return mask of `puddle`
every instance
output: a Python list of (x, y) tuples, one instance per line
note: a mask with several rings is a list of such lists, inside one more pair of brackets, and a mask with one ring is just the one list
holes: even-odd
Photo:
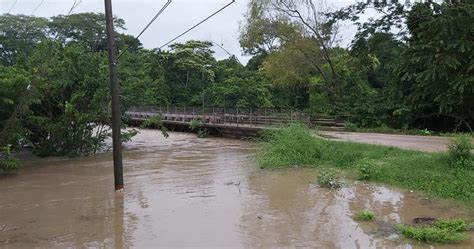
[[(79, 159), (36, 158), (26, 154), (22, 155), (24, 169), (17, 174), (0, 178), (0, 248), (53, 248), (76, 247), (155, 248), (161, 247), (250, 248), (306, 247), (329, 248), (474, 248), (473, 233), (470, 240), (456, 245), (428, 245), (401, 238), (393, 231), (393, 223), (410, 223), (414, 217), (427, 216), (448, 218), (459, 217), (473, 221), (474, 215), (472, 210), (464, 209), (451, 203), (423, 198), (415, 194), (381, 186), (356, 182), (338, 190), (321, 189), (312, 184), (317, 174), (315, 170), (299, 170), (263, 171), (258, 169), (252, 155), (256, 145), (246, 141), (219, 138), (199, 139), (193, 134), (171, 133), (170, 139), (164, 139), (158, 131), (144, 130), (124, 151), (125, 192), (116, 196), (113, 191), (112, 158), (110, 153)], [(356, 212), (363, 209), (369, 209), (375, 213), (377, 221), (372, 223), (356, 223), (352, 218)]]

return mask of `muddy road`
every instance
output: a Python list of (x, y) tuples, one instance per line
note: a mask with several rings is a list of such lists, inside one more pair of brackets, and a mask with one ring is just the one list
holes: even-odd
[[(325, 131), (321, 131), (322, 134), (336, 140), (350, 141), (370, 144), (374, 144), (390, 146), (396, 147), (404, 149), (415, 150), (427, 152), (442, 152), (447, 151), (448, 145), (451, 142), (449, 137), (432, 136), (410, 135), (387, 134), (377, 133), (349, 132), (341, 132)], [(472, 141), (474, 144), (474, 139)]]
[[(113, 191), (112, 159), (109, 153), (78, 159), (35, 158), (27, 154), (21, 155), (25, 166), (18, 174), (0, 177), (0, 248), (181, 248), (185, 247), (216, 248), (271, 248), (292, 247), (315, 248), (376, 248), (380, 247), (423, 248), (474, 248), (474, 233), (469, 241), (456, 245), (436, 245), (432, 247), (398, 237), (393, 228), (396, 223), (410, 223), (413, 218), (421, 216), (474, 219), (474, 212), (448, 202), (431, 200), (410, 192), (369, 184), (352, 182), (340, 190), (321, 189), (312, 184), (317, 173), (313, 170), (293, 170), (271, 171), (258, 169), (252, 154), (256, 151), (255, 144), (244, 141), (219, 138), (199, 139), (193, 134), (171, 133), (170, 138), (164, 139), (157, 130), (144, 130), (124, 149), (125, 192), (117, 196)], [(354, 213), (364, 208), (375, 212), (377, 221), (372, 223), (360, 223), (353, 220)]]

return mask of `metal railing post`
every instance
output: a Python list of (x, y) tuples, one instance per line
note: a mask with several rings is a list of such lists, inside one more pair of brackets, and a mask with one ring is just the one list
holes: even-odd
[(252, 125), (252, 108), (250, 108), (249, 119), (250, 125)]
[(266, 127), (267, 123), (267, 108), (264, 108), (264, 124)]

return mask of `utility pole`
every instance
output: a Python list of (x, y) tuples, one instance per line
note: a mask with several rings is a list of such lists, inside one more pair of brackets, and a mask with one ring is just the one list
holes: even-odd
[(123, 175), (122, 154), (121, 131), (121, 116), (119, 92), (119, 88), (117, 70), (116, 48), (114, 30), (112, 7), (111, 0), (105, 0), (105, 6), (106, 28), (108, 44), (109, 73), (111, 85), (112, 109), (112, 128), (113, 150), (114, 175), (115, 191), (123, 191)]

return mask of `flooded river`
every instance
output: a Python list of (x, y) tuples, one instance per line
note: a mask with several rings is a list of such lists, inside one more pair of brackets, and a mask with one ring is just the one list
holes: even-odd
[[(473, 212), (450, 203), (430, 200), (409, 192), (386, 187), (354, 182), (339, 190), (318, 189), (313, 183), (317, 172), (313, 170), (283, 170), (279, 171), (259, 170), (253, 157), (256, 145), (250, 142), (220, 138), (200, 139), (193, 134), (171, 133), (170, 138), (164, 139), (157, 130), (143, 130), (124, 150), (125, 191), (117, 196), (113, 190), (113, 173), (111, 153), (78, 159), (35, 158), (30, 155), (21, 155), (25, 166), (18, 174), (0, 177), (0, 248), (181, 248), (185, 247), (216, 248), (280, 248), (284, 247), (327, 248), (474, 248), (474, 233), (469, 241), (456, 245), (425, 245), (398, 237), (393, 228), (396, 223), (410, 223), (413, 218), (423, 216), (474, 219)], [(364, 208), (374, 211), (377, 221), (372, 223), (360, 223), (353, 220), (354, 213)]]

